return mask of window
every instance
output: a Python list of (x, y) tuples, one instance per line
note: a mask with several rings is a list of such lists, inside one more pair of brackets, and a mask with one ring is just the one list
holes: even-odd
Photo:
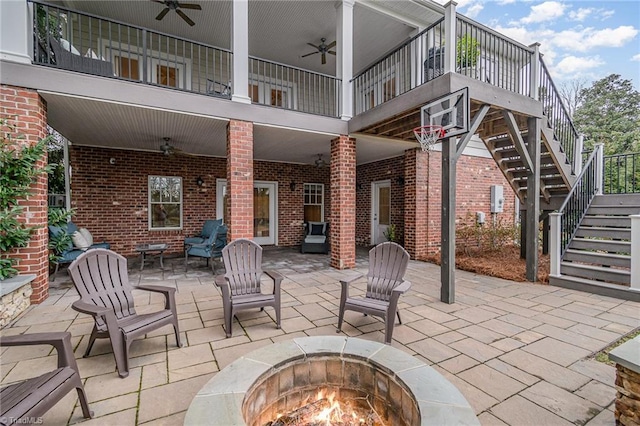
[(392, 66), (389, 70), (382, 71), (380, 75), (374, 78), (371, 83), (368, 84), (364, 91), (364, 101), (367, 109), (371, 109), (396, 97), (399, 90), (399, 86), (395, 74), (395, 67)]
[(310, 183), (308, 184), (304, 184), (304, 221), (307, 222), (313, 221), (314, 222), (323, 222), (324, 220), (323, 216), (324, 212), (324, 184), (316, 184)]
[(297, 109), (296, 95), (296, 84), (280, 79), (275, 79), (251, 74), (249, 77), (248, 94), (253, 103), (268, 105), (290, 109)]
[(178, 177), (149, 176), (149, 228), (153, 230), (182, 229), (182, 178)]

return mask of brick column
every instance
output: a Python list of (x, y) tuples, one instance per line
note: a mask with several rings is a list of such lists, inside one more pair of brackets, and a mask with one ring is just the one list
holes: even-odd
[[(24, 208), (22, 219), (27, 226), (33, 226), (37, 227), (33, 233), (27, 247), (17, 249), (8, 255), (18, 260), (17, 267), (20, 273), (37, 275), (36, 279), (31, 283), (32, 288), (31, 303), (40, 303), (48, 297), (48, 265), (47, 198), (47, 173), (41, 173), (32, 187), (32, 194), (25, 200), (20, 201), (19, 205)], [(22, 135), (23, 139), (17, 139), (18, 143), (33, 144), (47, 136), (47, 115), (45, 102), (35, 90), (2, 85), (0, 89), (0, 114), (16, 125), (16, 136)], [(46, 155), (35, 165), (39, 168), (44, 168), (48, 162)]]
[(404, 163), (405, 183), (404, 188), (405, 210), (404, 225), (405, 223), (405, 247), (413, 259), (424, 259), (428, 253), (429, 231), (430, 222), (429, 197), (429, 154), (419, 149), (410, 149), (405, 152)]
[(330, 228), (331, 248), (331, 266), (338, 269), (346, 269), (355, 267), (355, 231), (356, 217), (355, 213), (356, 183), (356, 140), (347, 136), (343, 135), (331, 141), (330, 182), (331, 205), (332, 207)]
[(228, 208), (229, 227), (228, 242), (240, 238), (253, 239), (253, 222), (254, 216), (253, 207), (253, 123), (244, 121), (230, 120), (227, 129), (227, 192), (229, 199)]

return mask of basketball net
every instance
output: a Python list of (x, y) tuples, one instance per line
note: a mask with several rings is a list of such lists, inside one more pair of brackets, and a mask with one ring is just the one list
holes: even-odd
[(444, 127), (436, 125), (428, 125), (426, 126), (421, 126), (413, 129), (413, 133), (420, 144), (423, 151), (430, 151), (435, 144), (439, 142), (437, 141), (445, 135)]

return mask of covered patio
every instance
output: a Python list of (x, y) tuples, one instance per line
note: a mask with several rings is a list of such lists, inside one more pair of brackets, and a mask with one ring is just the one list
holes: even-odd
[[(404, 325), (395, 325), (393, 346), (434, 367), (463, 393), (484, 425), (575, 424), (599, 425), (614, 424), (615, 368), (591, 359), (591, 355), (640, 325), (640, 304), (533, 283), (519, 283), (457, 271), (457, 302), (451, 305), (440, 302), (440, 267), (425, 262), (411, 261), (406, 278), (414, 285), (399, 301)], [(177, 349), (170, 325), (132, 344), (130, 377), (119, 379), (108, 340), (97, 340), (91, 358), (82, 358), (93, 320), (70, 309), (78, 295), (62, 270), (46, 302), (32, 306), (1, 333), (5, 335), (50, 331), (70, 331), (80, 371), (95, 418), (85, 423), (73, 391), (45, 415), (44, 424), (172, 424), (182, 424), (188, 406), (201, 387), (221, 369), (249, 352), (272, 343), (303, 336), (335, 335), (340, 289), (339, 280), (367, 269), (366, 251), (358, 251), (355, 270), (337, 270), (329, 267), (329, 255), (300, 255), (293, 248), (265, 248), (265, 268), (276, 268), (285, 275), (282, 287), (282, 329), (275, 329), (273, 310), (241, 312), (232, 338), (225, 338), (221, 298), (210, 269), (195, 261), (185, 275), (183, 258), (165, 259), (163, 272), (157, 263), (139, 272), (139, 264), (132, 260), (129, 265), (132, 282), (176, 286), (180, 328), (185, 346)], [(54, 367), (57, 357), (46, 346), (26, 348), (2, 348), (1, 367), (3, 384), (34, 376)], [(348, 311), (343, 328), (345, 335), (383, 342), (384, 324), (377, 319)], [(159, 297), (136, 294), (139, 311), (155, 310), (163, 305)], [(362, 291), (366, 282), (362, 279), (356, 287)]]

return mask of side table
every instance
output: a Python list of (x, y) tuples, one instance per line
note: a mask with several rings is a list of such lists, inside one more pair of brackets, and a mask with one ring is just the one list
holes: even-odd
[(142, 271), (144, 267), (146, 261), (151, 260), (147, 258), (147, 255), (151, 256), (155, 256), (159, 257), (160, 266), (164, 271), (163, 260), (163, 255), (164, 251), (168, 249), (168, 244), (164, 243), (151, 243), (147, 244), (140, 244), (135, 247), (135, 250), (141, 254), (141, 263), (140, 270)]

